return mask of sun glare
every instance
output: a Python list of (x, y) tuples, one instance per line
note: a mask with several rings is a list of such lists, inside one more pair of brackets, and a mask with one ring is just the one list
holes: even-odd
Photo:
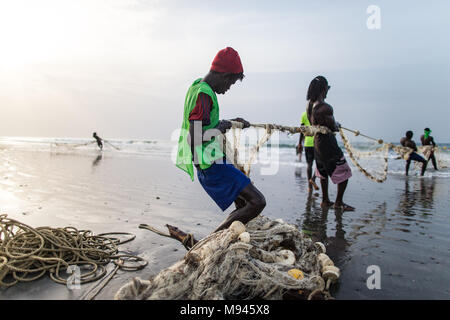
[(58, 1), (5, 1), (0, 4), (0, 37), (1, 41), (0, 60), (0, 66), (4, 69), (12, 69), (19, 68), (30, 63), (48, 61), (62, 55), (63, 53), (67, 55), (78, 43), (81, 37), (88, 32), (89, 19), (82, 11), (75, 6), (71, 5), (64, 1), (64, 5), (58, 5)]

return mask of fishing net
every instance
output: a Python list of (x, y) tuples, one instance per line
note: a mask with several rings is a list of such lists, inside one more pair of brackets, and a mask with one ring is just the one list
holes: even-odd
[(51, 145), (57, 147), (65, 148), (71, 150), (79, 147), (88, 146), (88, 145), (96, 143), (95, 141), (91, 141), (89, 142), (76, 144), (72, 143), (64, 142), (52, 142)]
[[(386, 180), (388, 172), (388, 162), (389, 158), (407, 160), (413, 151), (413, 149), (392, 144), (393, 143), (385, 143), (380, 139), (376, 139), (360, 134), (359, 132), (344, 128), (340, 128), (339, 132), (346, 150), (353, 164), (368, 178), (373, 181), (381, 183)], [(433, 151), (439, 168), (446, 168), (447, 164), (438, 147), (428, 146), (419, 146), (417, 152), (422, 154), (425, 159), (428, 159)], [(414, 166), (415, 170), (420, 170), (421, 163), (414, 161)], [(345, 135), (344, 130), (354, 133), (353, 139)], [(390, 150), (398, 155), (396, 158), (390, 157)]]
[[(245, 225), (236, 221), (227, 229), (216, 232), (199, 241), (180, 261), (146, 280), (135, 278), (120, 289), (115, 296), (116, 300), (135, 299), (195, 299), (282, 299), (293, 293), (298, 298), (331, 298), (325, 283), (329, 284), (339, 276), (339, 271), (325, 254), (325, 247), (320, 243), (315, 243), (299, 231), (297, 227), (279, 220), (275, 221), (263, 216), (259, 216)], [(334, 269), (334, 276), (331, 276), (325, 268)]]
[[(225, 135), (226, 147), (226, 155), (229, 162), (233, 163), (233, 165), (249, 177), (251, 166), (256, 163), (257, 157), (259, 150), (271, 137), (273, 132), (269, 127), (263, 130), (256, 128), (256, 135), (253, 135), (244, 137), (245, 143), (241, 147), (242, 129), (234, 125), (231, 130)], [(249, 147), (250, 143), (255, 145), (253, 147)]]
[[(344, 128), (340, 128), (339, 132), (346, 150), (353, 164), (368, 178), (373, 181), (380, 183), (386, 181), (388, 170), (389, 151), (391, 150), (406, 160), (412, 151), (412, 149), (383, 142), (383, 140), (372, 138), (355, 131)], [(256, 139), (252, 141), (246, 141), (245, 145), (241, 147), (241, 133), (243, 126), (241, 123), (232, 121), (232, 129), (228, 131), (225, 137), (226, 149), (226, 154), (228, 161), (233, 163), (235, 167), (248, 176), (250, 175), (250, 168), (254, 164), (261, 146), (267, 142), (275, 131), (285, 132), (289, 134), (302, 133), (306, 136), (313, 136), (318, 133), (325, 134), (332, 132), (328, 128), (320, 126), (312, 126), (290, 127), (271, 124), (253, 124), (250, 126), (259, 131)], [(354, 133), (354, 137), (350, 137), (346, 136), (343, 129), (350, 131)], [(252, 143), (253, 147), (249, 147)]]
[[(432, 153), (436, 159), (437, 167), (443, 169), (448, 168), (449, 164), (448, 159), (445, 155), (445, 149), (437, 147), (429, 146), (419, 146), (418, 148), (418, 152), (422, 153), (425, 159), (429, 159), (431, 155)], [(415, 170), (419, 163), (415, 162)], [(431, 160), (428, 164), (428, 166), (432, 165)]]
[(353, 139), (345, 135), (344, 128), (340, 128), (339, 132), (348, 155), (354, 165), (368, 178), (373, 181), (380, 183), (384, 182), (387, 179), (388, 169), (389, 151), (392, 150), (402, 158), (406, 160), (413, 150), (409, 148), (394, 145), (390, 143), (385, 143), (380, 139), (375, 139), (362, 135), (357, 131), (348, 130), (354, 133)]
[[(386, 143), (381, 139), (375, 139), (360, 133), (360, 132), (341, 127), (339, 131), (344, 146), (352, 162), (357, 168), (362, 173), (369, 179), (376, 182), (381, 183), (387, 179), (389, 158), (407, 160), (413, 151), (412, 149), (390, 143)], [(325, 134), (332, 132), (327, 128), (320, 126), (308, 126), (294, 127), (282, 126), (274, 124), (251, 124), (251, 127), (259, 131), (256, 138), (252, 142), (246, 141), (245, 145), (241, 147), (241, 134), (243, 126), (240, 122), (232, 121), (232, 129), (228, 131), (225, 137), (226, 152), (227, 160), (249, 177), (251, 166), (256, 163), (256, 159), (261, 148), (271, 137), (275, 131), (285, 132), (289, 134), (302, 133), (306, 136), (313, 136), (318, 133)], [(448, 168), (447, 157), (443, 156), (446, 150), (437, 147), (429, 146), (419, 146), (418, 152), (423, 154), (425, 159), (429, 159), (430, 154), (433, 152), (439, 168)], [(348, 137), (344, 132), (344, 130), (354, 133), (354, 135)], [(418, 163), (414, 162), (415, 168), (418, 169)], [(252, 143), (253, 147), (249, 147)], [(397, 154), (396, 158), (393, 154)]]
[(328, 128), (320, 126), (310, 126), (292, 127), (273, 124), (252, 124), (251, 126), (257, 133), (253, 135), (246, 135), (244, 145), (241, 145), (243, 125), (242, 123), (235, 121), (231, 121), (232, 127), (225, 136), (226, 154), (227, 160), (246, 175), (250, 175), (251, 166), (256, 163), (257, 157), (261, 147), (270, 139), (275, 132), (284, 132), (290, 134), (301, 133), (311, 136), (318, 132), (322, 133), (326, 133), (330, 132)]
[[(81, 143), (61, 142), (53, 142), (52, 141), (51, 146), (68, 149), (69, 150), (73, 150), (80, 147), (84, 147), (92, 144), (96, 144), (98, 142), (94, 141), (88, 141), (90, 142)], [(116, 150), (121, 150), (121, 149), (110, 142), (110, 141), (103, 139), (102, 142), (106, 145)]]

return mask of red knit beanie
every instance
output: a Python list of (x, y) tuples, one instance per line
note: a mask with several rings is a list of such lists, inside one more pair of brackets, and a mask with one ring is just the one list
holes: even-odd
[(227, 48), (220, 50), (215, 57), (213, 61), (211, 66), (211, 70), (214, 71), (224, 73), (232, 73), (234, 74), (243, 73), (243, 68), (238, 52), (231, 47), (227, 47)]

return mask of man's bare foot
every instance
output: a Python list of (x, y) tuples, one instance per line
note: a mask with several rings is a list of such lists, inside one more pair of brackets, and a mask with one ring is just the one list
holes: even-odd
[(318, 186), (313, 179), (309, 179), (309, 184), (313, 186), (315, 190), (319, 190), (319, 187)]
[(335, 210), (339, 210), (343, 212), (346, 211), (354, 211), (355, 209), (355, 208), (351, 206), (344, 203), (340, 203), (342, 204), (334, 204), (334, 206), (333, 206)]
[(175, 239), (179, 240), (188, 250), (198, 242), (194, 237), (192, 234), (187, 234), (181, 230), (174, 226), (173, 226), (166, 224), (166, 226), (169, 230), (169, 234)]
[(330, 201), (321, 201), (323, 202), (319, 205), (323, 208), (328, 208), (334, 205), (334, 203)]

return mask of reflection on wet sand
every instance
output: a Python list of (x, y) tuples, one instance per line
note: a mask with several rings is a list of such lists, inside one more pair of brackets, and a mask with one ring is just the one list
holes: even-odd
[[(410, 182), (410, 180), (407, 176), (405, 179), (405, 188), (404, 192), (400, 197), (400, 199), (397, 211), (401, 213), (406, 216), (414, 216), (418, 208), (425, 214), (431, 214), (430, 210), (434, 209), (434, 201), (433, 201), (436, 182), (435, 176), (430, 179), (419, 179), (419, 183), (417, 180)], [(416, 187), (418, 182), (419, 188)]]
[(94, 167), (98, 165), (102, 159), (103, 155), (104, 154), (99, 154), (94, 160), (92, 163), (92, 167)]
[[(450, 276), (448, 265), (450, 254), (448, 242), (448, 217), (443, 196), (447, 191), (441, 188), (445, 186), (445, 180), (434, 177), (421, 178), (413, 177), (402, 177), (380, 187), (371, 184), (372, 189), (353, 189), (353, 196), (360, 197), (363, 202), (354, 213), (341, 213), (331, 209), (325, 210), (320, 207), (320, 197), (307, 193), (307, 181), (300, 169), (295, 172), (295, 179), (298, 191), (306, 201), (302, 202), (297, 222), (298, 226), (314, 240), (323, 242), (326, 246), (328, 255), (341, 270), (341, 279), (331, 291), (337, 298), (390, 299), (448, 297), (450, 293), (448, 287)], [(377, 266), (381, 269), (382, 281), (381, 290), (371, 290), (365, 285), (368, 278), (367, 270), (368, 266)], [(411, 294), (411, 287), (416, 289)], [(367, 194), (371, 195), (364, 199)]]
[[(310, 234), (313, 240), (323, 242), (327, 248), (327, 253), (335, 262), (342, 260), (346, 250), (350, 245), (345, 236), (346, 233), (343, 227), (342, 217), (343, 217), (342, 212), (336, 211), (329, 208), (321, 208), (318, 199), (310, 194), (307, 199), (301, 228), (305, 233)], [(335, 230), (334, 235), (327, 235), (328, 215), (330, 211), (334, 216), (335, 228), (330, 230)]]
[[(343, 213), (329, 208), (322, 208), (320, 205), (320, 197), (312, 192), (308, 192), (307, 200), (306, 203), (302, 218), (301, 227), (304, 233), (309, 234), (314, 241), (319, 241), (325, 244), (327, 249), (327, 253), (335, 263), (343, 260), (346, 250), (351, 244), (345, 239), (345, 232), (342, 220)], [(335, 231), (334, 235), (330, 236), (327, 235), (328, 216), (329, 210), (335, 217)], [(296, 178), (299, 186), (304, 185), (307, 183), (306, 179), (302, 179), (301, 174), (296, 173)], [(300, 218), (296, 220), (300, 222)]]

